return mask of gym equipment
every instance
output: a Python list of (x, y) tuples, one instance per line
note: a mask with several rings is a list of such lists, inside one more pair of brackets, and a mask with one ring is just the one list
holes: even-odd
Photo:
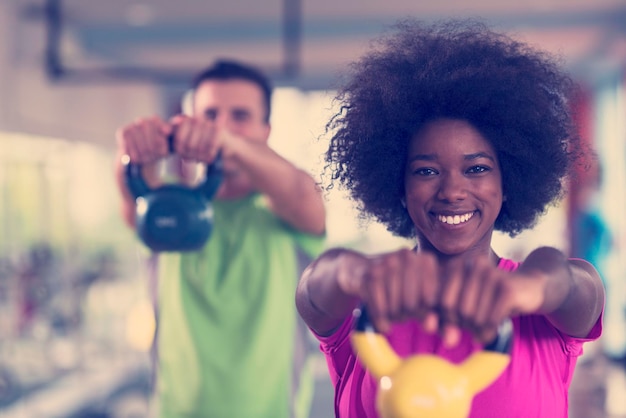
[(509, 353), (512, 336), (512, 323), (509, 319), (500, 326), (497, 338), (482, 351), (475, 352), (462, 363), (458, 365), (434, 354), (417, 354), (404, 359), (400, 358), (390, 345), (386, 338), (375, 330), (364, 307), (355, 310), (356, 323), (351, 335), (351, 343), (359, 359), (369, 371), (379, 382), (376, 403), (381, 418), (468, 418), (474, 395), (485, 389), (498, 378), (511, 361)]
[[(156, 252), (176, 252), (193, 251), (202, 247), (210, 237), (213, 227), (213, 211), (211, 200), (222, 182), (223, 174), (222, 158), (218, 155), (214, 162), (207, 165), (205, 178), (199, 185), (192, 187), (179, 184), (166, 184), (156, 188), (150, 188), (143, 177), (140, 164), (132, 163), (127, 155), (123, 157), (122, 162), (124, 166), (126, 185), (136, 201), (136, 216), (135, 220), (137, 234), (146, 246)], [(171, 135), (168, 139), (170, 152), (174, 153), (173, 144)]]

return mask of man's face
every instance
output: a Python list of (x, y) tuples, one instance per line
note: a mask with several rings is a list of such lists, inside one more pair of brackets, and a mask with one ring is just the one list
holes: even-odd
[(249, 140), (263, 142), (267, 141), (269, 134), (269, 124), (265, 121), (266, 111), (262, 90), (255, 84), (247, 80), (233, 79), (231, 80), (207, 80), (200, 84), (194, 93), (194, 116), (201, 116), (214, 121), (221, 128), (226, 129), (233, 134), (243, 137)]
[[(270, 131), (270, 126), (266, 119), (267, 111), (262, 90), (259, 86), (252, 82), (240, 79), (230, 80), (208, 80), (201, 83), (196, 89), (193, 101), (194, 117), (203, 117), (215, 122), (217, 129), (227, 131), (232, 135), (257, 143), (267, 143)], [(223, 156), (224, 180), (220, 189), (217, 194), (218, 199), (238, 198), (246, 195), (255, 189), (252, 180), (242, 169), (237, 161), (227, 156)]]

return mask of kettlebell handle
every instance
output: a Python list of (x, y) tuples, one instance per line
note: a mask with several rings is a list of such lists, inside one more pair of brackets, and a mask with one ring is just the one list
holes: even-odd
[(172, 134), (168, 135), (166, 139), (167, 139), (168, 150), (170, 154), (175, 154), (174, 139), (174, 133), (170, 133)]
[[(149, 187), (142, 174), (142, 165), (131, 162), (129, 157), (126, 155), (122, 157), (122, 163), (124, 167), (124, 173), (127, 187), (134, 198), (142, 197), (155, 190)], [(190, 190), (200, 192), (206, 199), (211, 199), (217, 191), (223, 179), (223, 165), (221, 151), (212, 163), (206, 165), (206, 172), (204, 181)], [(170, 155), (175, 153), (174, 144), (174, 134), (167, 136), (168, 148)]]

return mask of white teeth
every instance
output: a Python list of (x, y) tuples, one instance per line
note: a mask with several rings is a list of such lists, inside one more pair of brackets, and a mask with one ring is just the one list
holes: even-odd
[(437, 219), (441, 222), (452, 225), (455, 225), (466, 222), (471, 218), (473, 217), (474, 213), (475, 212), (471, 212), (462, 215), (448, 216), (441, 215), (437, 215)]

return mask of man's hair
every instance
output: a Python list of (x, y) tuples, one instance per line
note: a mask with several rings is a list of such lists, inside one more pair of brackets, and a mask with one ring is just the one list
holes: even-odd
[(245, 80), (254, 83), (261, 89), (266, 110), (265, 117), (265, 122), (269, 122), (271, 111), (271, 106), (272, 86), (268, 78), (258, 69), (246, 64), (231, 60), (218, 60), (212, 65), (199, 73), (193, 78), (191, 86), (193, 92), (195, 92), (199, 85), (208, 80)]

